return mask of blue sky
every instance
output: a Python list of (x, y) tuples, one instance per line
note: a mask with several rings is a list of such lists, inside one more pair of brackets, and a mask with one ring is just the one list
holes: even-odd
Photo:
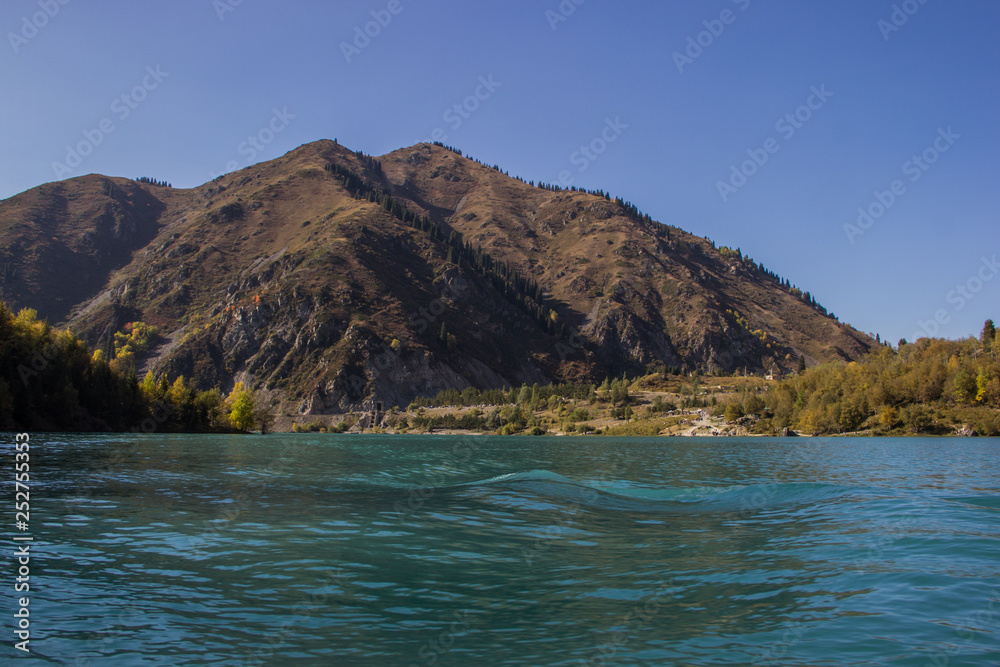
[(223, 171), (279, 156), (301, 144), (327, 137), (376, 156), (445, 133), (444, 142), (528, 180), (559, 181), (624, 197), (655, 218), (741, 250), (815, 296), (843, 320), (893, 341), (924, 331), (950, 337), (978, 334), (986, 317), (1000, 317), (1000, 237), (997, 232), (1000, 75), (1000, 4), (986, 0), (771, 0), (721, 0), (659, 3), (598, 0), (510, 0), (503, 2), (366, 0), (348, 3), (181, 0), (164, 3), (5, 0), (0, 5), (0, 118), (0, 198), (49, 181), (90, 173), (163, 179), (178, 187), (197, 186)]

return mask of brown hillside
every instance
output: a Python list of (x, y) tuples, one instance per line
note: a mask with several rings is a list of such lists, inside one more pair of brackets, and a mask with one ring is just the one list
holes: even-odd
[(268, 388), (288, 412), (333, 412), (375, 398), (397, 405), (442, 389), (592, 378), (658, 366), (703, 371), (763, 370), (775, 365), (791, 368), (802, 354), (812, 361), (859, 357), (874, 342), (805, 302), (752, 262), (674, 227), (663, 226), (604, 196), (537, 188), (441, 147), (423, 144), (371, 159), (329, 141), (319, 141), (187, 191), (92, 175), (40, 187), (0, 202), (0, 251), (4, 296), (14, 307), (30, 305), (55, 322), (65, 320), (91, 344), (107, 348), (112, 333), (140, 318), (161, 328), (166, 337), (144, 365), (171, 374), (196, 375), (204, 384), (228, 387), (238, 378)]

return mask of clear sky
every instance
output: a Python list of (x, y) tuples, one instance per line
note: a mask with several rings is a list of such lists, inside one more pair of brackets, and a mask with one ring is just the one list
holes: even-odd
[(168, 180), (176, 187), (194, 187), (222, 172), (278, 156), (304, 143), (327, 137), (375, 156), (434, 137), (523, 178), (608, 190), (658, 219), (736, 248), (810, 292), (842, 320), (895, 342), (922, 330), (954, 338), (978, 333), (986, 317), (1000, 318), (1000, 239), (999, 4), (992, 0), (729, 0), (652, 2), (596, 0), (361, 0), (350, 2), (235, 0), (173, 0), (166, 2), (3, 0), (0, 4), (0, 198), (49, 181), (91, 173)]

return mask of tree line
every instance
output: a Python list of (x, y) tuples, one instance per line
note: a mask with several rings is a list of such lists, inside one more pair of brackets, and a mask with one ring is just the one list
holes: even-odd
[(155, 340), (155, 329), (141, 322), (133, 323), (115, 336), (113, 359), (102, 349), (91, 352), (84, 343), (68, 330), (59, 331), (38, 318), (36, 310), (25, 308), (14, 314), (0, 300), (0, 428), (7, 430), (42, 430), (162, 432), (237, 432), (269, 427), (272, 419), (262, 398), (239, 383), (226, 396), (217, 388), (198, 391), (193, 380), (179, 376), (171, 382), (165, 375), (155, 376), (150, 372), (139, 382), (135, 370), (135, 355), (144, 353)]
[(882, 346), (857, 362), (826, 364), (808, 369), (780, 383), (765, 396), (763, 406), (755, 402), (756, 411), (744, 410), (745, 414), (759, 414), (767, 426), (779, 430), (785, 427), (816, 435), (865, 431), (880, 433), (949, 433), (966, 426), (982, 435), (1000, 435), (1000, 343), (992, 320), (987, 320), (979, 337), (956, 341), (924, 338), (912, 343), (903, 342), (897, 350)]
[(164, 180), (163, 181), (144, 176), (133, 179), (137, 182), (156, 186), (161, 187), (172, 187), (171, 184)]
[(541, 386), (537, 384), (531, 385), (523, 384), (518, 387), (483, 389), (472, 387), (461, 390), (454, 388), (443, 390), (433, 397), (415, 399), (410, 406), (410, 410), (422, 407), (460, 407), (513, 405), (536, 406), (543, 401), (548, 401), (555, 397), (559, 399), (588, 400), (595, 395), (596, 386), (592, 384), (580, 384), (560, 383)]

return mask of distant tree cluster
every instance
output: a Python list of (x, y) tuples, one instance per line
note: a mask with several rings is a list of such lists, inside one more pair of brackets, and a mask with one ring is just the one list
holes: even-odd
[(836, 316), (828, 312), (826, 308), (819, 304), (811, 293), (803, 291), (775, 273), (767, 269), (761, 264), (746, 256), (743, 256), (740, 247), (734, 250), (726, 246), (721, 246), (717, 250), (724, 259), (740, 262), (749, 270), (756, 273), (762, 277), (776, 283), (780, 287), (813, 308), (821, 314), (836, 320)]
[(741, 314), (737, 311), (732, 309), (726, 309), (726, 314), (735, 326), (748, 332), (758, 339), (768, 352), (772, 350), (772, 342), (776, 343), (773, 339), (769, 339), (768, 334), (761, 329), (753, 329), (748, 320)]
[[(529, 186), (553, 192), (579, 192), (589, 194), (603, 198), (609, 201), (612, 199), (610, 194), (600, 189), (588, 190), (574, 186), (566, 188), (556, 184), (551, 184), (540, 181), (536, 184), (533, 180), (528, 181), (518, 176), (511, 177)], [(632, 204), (619, 197), (614, 199), (627, 215), (648, 224), (654, 224), (653, 217), (641, 212)], [(467, 159), (509, 176), (509, 173), (501, 169), (499, 165), (489, 165), (466, 154)], [(446, 145), (439, 141), (434, 141), (433, 145), (446, 149), (462, 157), (464, 153), (459, 149)]]
[[(572, 413), (564, 411), (563, 403), (572, 400), (597, 400), (596, 389), (593, 384), (574, 385), (570, 384), (530, 385), (525, 384), (518, 387), (482, 390), (469, 388), (460, 392), (456, 389), (446, 390), (429, 399), (417, 399), (409, 407), (410, 411), (417, 409), (417, 416), (410, 419), (410, 426), (424, 430), (439, 428), (460, 429), (495, 432), (504, 435), (523, 433), (540, 435), (546, 432), (542, 422), (534, 413), (539, 410), (550, 409), (576, 429), (575, 422), (590, 419), (588, 410), (579, 409)], [(422, 414), (419, 408), (432, 406), (473, 407), (470, 411), (460, 416), (452, 414), (431, 416)], [(593, 427), (584, 427), (578, 430), (593, 431)], [(487, 412), (480, 412), (479, 407), (492, 409)]]
[(121, 429), (132, 423), (138, 424), (145, 413), (146, 406), (137, 392), (134, 376), (130, 378), (113, 370), (105, 363), (94, 363), (84, 343), (67, 331), (56, 331), (47, 322), (39, 321), (35, 309), (23, 309), (15, 315), (0, 301), (0, 427), (7, 429), (67, 429), (90, 430), (102, 428)]
[(609, 201), (612, 199), (609, 193), (599, 189), (589, 190), (582, 188), (577, 188), (576, 186), (572, 186), (568, 189), (573, 192), (580, 192), (603, 198)]
[(562, 338), (568, 335), (565, 324), (561, 323), (558, 313), (546, 303), (543, 291), (536, 281), (522, 275), (507, 262), (500, 262), (480, 247), (474, 247), (468, 242), (463, 242), (460, 234), (453, 230), (448, 238), (449, 257), (453, 263), (471, 269), (488, 280), (507, 300), (528, 314), (547, 332)]
[(450, 146), (446, 145), (439, 141), (434, 141), (433, 145), (450, 151), (460, 156), (464, 156), (461, 150), (457, 148)]
[(588, 400), (595, 395), (596, 387), (592, 384), (574, 384), (562, 383), (542, 386), (537, 384), (495, 389), (479, 389), (470, 387), (460, 391), (454, 388), (442, 391), (432, 398), (416, 398), (410, 406), (410, 410), (420, 407), (460, 407), (483, 406), (522, 405), (536, 410), (543, 400), (550, 404), (554, 399)]
[[(640, 223), (657, 236), (661, 238), (670, 236), (667, 226), (657, 222), (648, 214), (642, 212), (633, 204), (617, 196), (614, 200), (621, 209), (624, 215)], [(607, 192), (599, 189), (589, 190), (572, 186), (565, 188), (559, 185), (542, 182), (529, 181), (519, 176), (513, 176), (514, 179), (529, 186), (552, 192), (578, 192), (592, 195), (611, 201), (613, 197)], [(465, 158), (510, 177), (509, 173), (501, 169), (499, 165), (489, 165), (466, 154)], [(462, 151), (454, 147), (446, 145), (436, 140), (433, 145), (440, 147), (462, 156)]]
[(166, 415), (161, 430), (181, 432), (246, 432), (259, 428), (265, 434), (274, 420), (262, 397), (246, 388), (242, 382), (237, 382), (227, 397), (217, 387), (206, 390), (197, 390), (195, 380), (179, 376), (171, 383), (165, 375), (155, 376), (150, 370), (138, 386), (146, 404), (159, 408)]
[[(558, 314), (545, 303), (543, 292), (535, 282), (522, 276), (507, 263), (498, 262), (480, 248), (473, 248), (452, 231), (448, 239), (447, 262), (473, 270), (489, 279), (497, 290), (516, 306), (526, 312), (551, 334), (563, 338), (568, 334), (566, 325), (560, 322)], [(441, 240), (446, 229), (428, 218), (409, 211), (404, 203), (391, 197), (388, 193), (348, 169), (332, 162), (326, 168), (343, 180), (346, 190), (355, 197), (367, 199), (382, 206), (395, 217), (426, 233), (434, 240)], [(723, 258), (738, 261), (748, 270), (775, 284), (823, 315), (837, 320), (836, 316), (819, 303), (810, 292), (802, 290), (763, 265), (742, 254), (741, 250), (722, 246), (719, 251)], [(670, 237), (669, 227), (656, 221), (633, 204), (616, 196), (613, 200), (624, 214), (642, 225), (659, 238)], [(555, 192), (569, 191), (585, 193), (612, 201), (611, 195), (603, 190), (588, 190), (573, 186), (567, 189), (555, 185), (539, 182), (536, 187)], [(377, 173), (381, 173), (381, 164), (357, 151), (357, 157), (366, 161)], [(748, 329), (758, 337), (766, 347), (771, 348), (772, 344), (762, 332)], [(463, 156), (462, 150), (434, 141), (437, 146)], [(535, 182), (515, 177), (522, 182), (535, 187)], [(441, 341), (447, 345), (450, 339), (444, 334)], [(466, 156), (470, 160), (488, 166), (472, 157)], [(492, 165), (495, 171), (505, 173), (496, 165)]]
[[(623, 215), (637, 222), (659, 237), (667, 235), (667, 227), (657, 222), (648, 214), (642, 212), (634, 204), (619, 197), (615, 197), (613, 201), (619, 208)], [(571, 186), (567, 189), (557, 185), (540, 182), (536, 185), (533, 181), (528, 184), (544, 190), (556, 192), (579, 192), (599, 197), (612, 201), (611, 194), (600, 189), (588, 190)]]
[[(582, 407), (572, 407), (571, 402), (588, 402), (593, 408), (602, 405), (609, 409), (610, 417), (628, 422), (634, 418), (632, 406), (635, 402), (629, 391), (631, 381), (624, 376), (605, 379), (600, 386), (588, 383), (574, 384), (524, 385), (499, 389), (479, 390), (474, 388), (445, 390), (434, 397), (417, 399), (409, 406), (408, 411), (417, 411), (417, 417), (410, 420), (410, 426), (425, 430), (444, 428), (494, 432), (504, 435), (525, 433), (538, 436), (547, 432), (541, 419), (535, 412), (545, 410), (551, 411), (560, 423), (563, 432), (592, 432), (596, 428), (585, 422), (592, 418), (592, 410)], [(430, 416), (423, 414), (423, 407), (473, 407), (470, 411), (460, 416), (455, 414)], [(676, 408), (672, 405), (659, 400), (649, 410), (663, 412)], [(487, 413), (479, 408), (491, 408)]]
[(481, 390), (473, 387), (460, 391), (456, 389), (447, 389), (430, 398), (417, 398), (411, 404), (409, 409), (420, 407), (453, 407), (521, 405), (535, 411), (547, 405), (553, 408), (553, 403), (565, 400), (592, 401), (604, 401), (616, 406), (631, 403), (629, 388), (632, 382), (626, 375), (607, 378), (599, 385), (588, 383), (579, 384), (563, 383), (544, 385), (535, 384), (531, 385), (523, 384), (518, 387)]
[[(113, 357), (110, 363), (115, 370), (123, 372), (135, 367), (135, 358), (144, 356), (160, 339), (158, 327), (150, 326), (143, 322), (126, 323), (124, 332), (116, 332), (113, 337)], [(97, 350), (95, 359), (102, 361), (107, 361), (103, 350)]]
[(742, 261), (743, 257), (740, 249), (734, 250), (726, 246), (721, 246), (718, 250), (721, 256), (726, 259), (734, 259), (738, 261)]
[[(340, 178), (352, 196), (380, 204), (395, 217), (428, 233), (435, 239), (440, 239), (441, 230), (440, 226), (423, 217), (408, 212), (405, 205), (345, 167), (331, 161), (325, 168)], [(823, 315), (837, 320), (836, 316), (819, 303), (811, 293), (805, 292), (751, 258), (743, 255), (739, 247), (735, 250), (722, 245), (719, 250), (723, 258), (736, 260), (764, 279), (770, 280)], [(635, 221), (659, 238), (669, 237), (669, 229), (666, 225), (659, 223), (632, 203), (616, 196), (613, 200), (625, 216)], [(561, 336), (565, 335), (564, 327), (553, 327), (552, 313), (546, 309), (540, 299), (526, 300), (516, 295), (521, 291), (516, 284), (511, 300), (527, 311), (550, 332)], [(549, 191), (558, 192), (568, 191), (585, 193), (612, 201), (611, 194), (600, 189), (590, 190), (573, 186), (567, 189), (552, 184), (530, 181), (514, 177), (523, 183)], [(463, 257), (468, 261), (475, 261), (464, 247), (455, 246), (455, 252), (448, 250), (448, 262), (461, 263), (457, 258)], [(376, 159), (356, 150), (355, 155), (378, 174), (382, 174), (382, 166)], [(462, 156), (461, 150), (437, 141), (433, 144)], [(483, 273), (483, 266), (477, 263), (474, 268)], [(465, 156), (466, 158), (485, 166), (481, 161)], [(502, 290), (506, 296), (511, 296), (511, 290)], [(493, 169), (506, 175), (496, 164)], [(530, 291), (522, 295), (528, 297), (534, 296)], [(714, 248), (715, 243), (707, 238)]]
[(483, 431), (489, 429), (488, 417), (484, 415), (477, 410), (473, 409), (461, 415), (452, 413), (443, 415), (432, 415), (419, 414), (409, 419), (409, 426), (424, 431), (431, 431), (435, 429), (457, 429), (473, 431)]
[[(821, 314), (837, 320), (836, 316), (816, 301), (815, 297), (808, 292), (804, 292), (776, 274), (748, 257), (744, 257), (739, 249), (735, 251), (724, 246), (719, 249), (725, 258), (740, 261), (750, 270), (773, 282), (812, 307)], [(619, 197), (615, 197), (614, 201), (620, 208), (624, 214), (642, 225), (659, 237), (670, 236), (667, 226), (657, 222), (648, 214), (641, 211), (634, 204)], [(515, 179), (530, 186), (553, 192), (580, 192), (603, 198), (611, 202), (612, 198), (608, 192), (599, 189), (589, 190), (572, 186), (565, 188), (558, 185), (541, 182), (528, 181), (516, 175)], [(436, 141), (434, 145), (451, 151), (461, 156), (463, 155), (461, 150)], [(509, 175), (496, 165), (491, 166), (473, 158), (466, 156), (470, 160), (492, 168), (496, 171)]]
[(162, 181), (158, 180), (148, 177), (137, 177), (135, 181), (146, 184), (162, 187), (172, 187), (172, 185), (166, 181)]
[[(546, 304), (543, 291), (535, 281), (522, 275), (508, 263), (497, 260), (480, 247), (474, 247), (468, 242), (464, 242), (457, 231), (452, 230), (447, 237), (446, 261), (475, 272), (489, 280), (496, 290), (505, 296), (507, 300), (528, 314), (548, 332), (561, 338), (568, 336), (568, 331), (556, 312)], [(396, 219), (424, 233), (433, 241), (444, 241), (444, 227), (427, 217), (413, 212), (401, 201), (391, 196), (383, 189), (339, 163), (330, 162), (324, 168), (341, 182), (343, 186), (352, 197), (378, 204)], [(447, 345), (449, 339), (445, 335), (442, 342)]]
[(317, 432), (326, 433), (343, 433), (349, 430), (350, 426), (346, 421), (341, 421), (336, 424), (328, 424), (321, 418), (317, 417), (313, 422), (304, 423), (294, 422), (291, 430), (296, 433), (313, 433)]
[(68, 331), (56, 331), (46, 322), (38, 320), (36, 310), (23, 309), (14, 315), (0, 301), (0, 429), (162, 432), (184, 431), (188, 432), (243, 431), (259, 426), (266, 429), (270, 423), (270, 416), (256, 395), (239, 385), (225, 398), (217, 388), (198, 392), (193, 381), (178, 376), (171, 384), (165, 375), (156, 378), (151, 372), (139, 383), (135, 373), (135, 356), (149, 349), (156, 339), (155, 329), (140, 322), (134, 323), (114, 338), (114, 359), (109, 361), (103, 349), (91, 354), (85, 344)]
[[(463, 151), (455, 147), (447, 145), (439, 141), (433, 141), (433, 145), (444, 149), (454, 153), (476, 163), (508, 176), (509, 176), (509, 173), (505, 171), (497, 164), (490, 165), (468, 155), (463, 155)], [(524, 182), (524, 180), (518, 177), (513, 177), (517, 180)]]
[(781, 383), (765, 398), (776, 428), (793, 427), (805, 432), (819, 434), (856, 431), (863, 428), (878, 431), (904, 430), (915, 433), (948, 430), (957, 425), (971, 424), (981, 435), (1000, 435), (1000, 345), (991, 321), (987, 322), (980, 337), (959, 341), (924, 339), (902, 345), (898, 351), (882, 346), (859, 362), (819, 365)]
[(379, 176), (383, 176), (383, 170), (381, 162), (372, 156), (366, 154), (361, 151), (355, 151), (354, 153), (357, 159), (368, 169), (372, 171)]

